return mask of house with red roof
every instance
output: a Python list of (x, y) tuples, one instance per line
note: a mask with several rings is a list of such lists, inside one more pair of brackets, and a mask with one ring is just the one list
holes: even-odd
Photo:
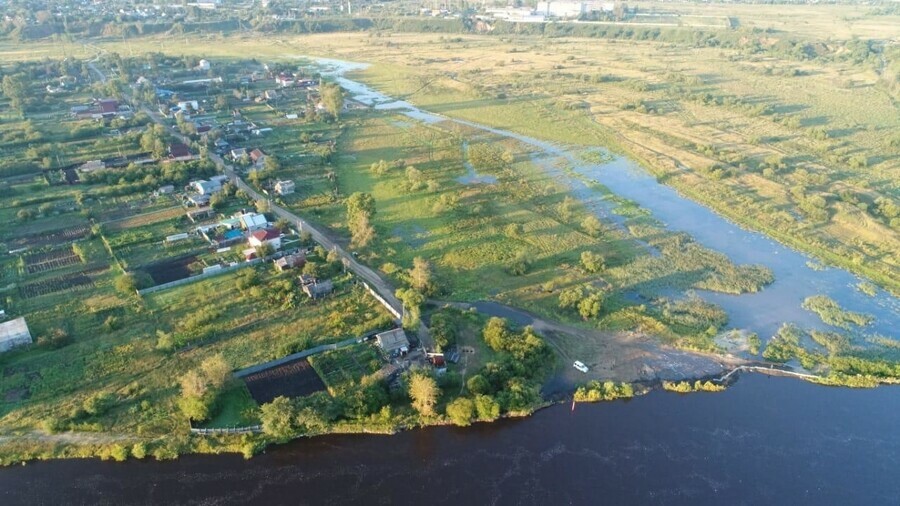
[(272, 228), (268, 228), (264, 229), (256, 230), (249, 234), (248, 242), (251, 247), (256, 248), (261, 246), (264, 244), (269, 244), (276, 250), (280, 249), (281, 245), (281, 232)]

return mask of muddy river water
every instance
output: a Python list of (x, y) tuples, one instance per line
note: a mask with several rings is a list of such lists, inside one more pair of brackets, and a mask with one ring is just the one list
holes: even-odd
[(824, 387), (790, 379), (748, 374), (723, 393), (682, 395), (657, 391), (636, 399), (591, 405), (555, 405), (528, 418), (475, 425), (467, 428), (435, 427), (388, 436), (340, 435), (293, 441), (247, 461), (239, 456), (189, 456), (169, 462), (53, 461), (0, 469), (0, 503), (7, 506), (47, 504), (273, 504), (436, 504), (561, 505), (565, 504), (758, 505), (896, 505), (900, 499), (900, 434), (900, 387), (857, 390)]

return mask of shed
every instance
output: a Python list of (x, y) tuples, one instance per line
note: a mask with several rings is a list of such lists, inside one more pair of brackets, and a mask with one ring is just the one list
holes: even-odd
[(301, 254), (290, 254), (282, 257), (274, 261), (275, 268), (280, 272), (290, 269), (302, 266), (305, 264), (305, 256)]
[(288, 180), (283, 181), (278, 181), (275, 185), (275, 192), (280, 195), (287, 195), (295, 193), (295, 182)]
[(312, 299), (317, 299), (329, 294), (333, 291), (333, 282), (329, 279), (324, 281), (315, 281), (311, 283), (303, 285), (303, 292)]
[(384, 352), (389, 354), (400, 353), (408, 353), (409, 349), (410, 343), (402, 327), (392, 330), (380, 333), (376, 335), (376, 340), (378, 345)]
[(15, 347), (33, 343), (32, 338), (24, 317), (21, 317), (14, 320), (0, 323), (0, 352), (5, 352)]

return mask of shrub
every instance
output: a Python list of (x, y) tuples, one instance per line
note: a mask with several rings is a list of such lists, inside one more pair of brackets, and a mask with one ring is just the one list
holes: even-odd
[(475, 414), (475, 405), (471, 399), (460, 397), (448, 404), (446, 408), (447, 414), (453, 423), (459, 426), (470, 426)]

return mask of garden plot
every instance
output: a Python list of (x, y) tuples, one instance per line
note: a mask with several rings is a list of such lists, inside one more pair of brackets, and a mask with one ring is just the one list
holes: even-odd
[(326, 386), (305, 357), (259, 372), (246, 376), (244, 380), (254, 400), (260, 405), (270, 402), (280, 396), (291, 397), (301, 397), (325, 390)]
[(89, 225), (81, 225), (48, 232), (30, 234), (13, 239), (9, 243), (9, 249), (12, 250), (31, 247), (38, 247), (65, 243), (75, 241), (88, 236), (91, 233)]
[(311, 357), (317, 371), (330, 390), (339, 389), (343, 386), (359, 382), (362, 378), (379, 370), (383, 363), (377, 350), (371, 344), (360, 344), (348, 347), (330, 351)]
[(47, 252), (28, 255), (24, 257), (25, 269), (28, 274), (32, 274), (50, 271), (56, 269), (75, 264), (80, 263), (81, 259), (73, 250), (71, 246), (66, 248)]
[(100, 268), (56, 277), (36, 282), (23, 285), (19, 287), (21, 296), (25, 299), (35, 298), (44, 295), (93, 286), (94, 282), (91, 275), (104, 271), (107, 267)]
[(142, 267), (141, 270), (148, 273), (153, 280), (155, 284), (159, 285), (186, 278), (191, 275), (190, 265), (194, 263), (198, 258), (194, 255), (182, 257), (169, 259)]

